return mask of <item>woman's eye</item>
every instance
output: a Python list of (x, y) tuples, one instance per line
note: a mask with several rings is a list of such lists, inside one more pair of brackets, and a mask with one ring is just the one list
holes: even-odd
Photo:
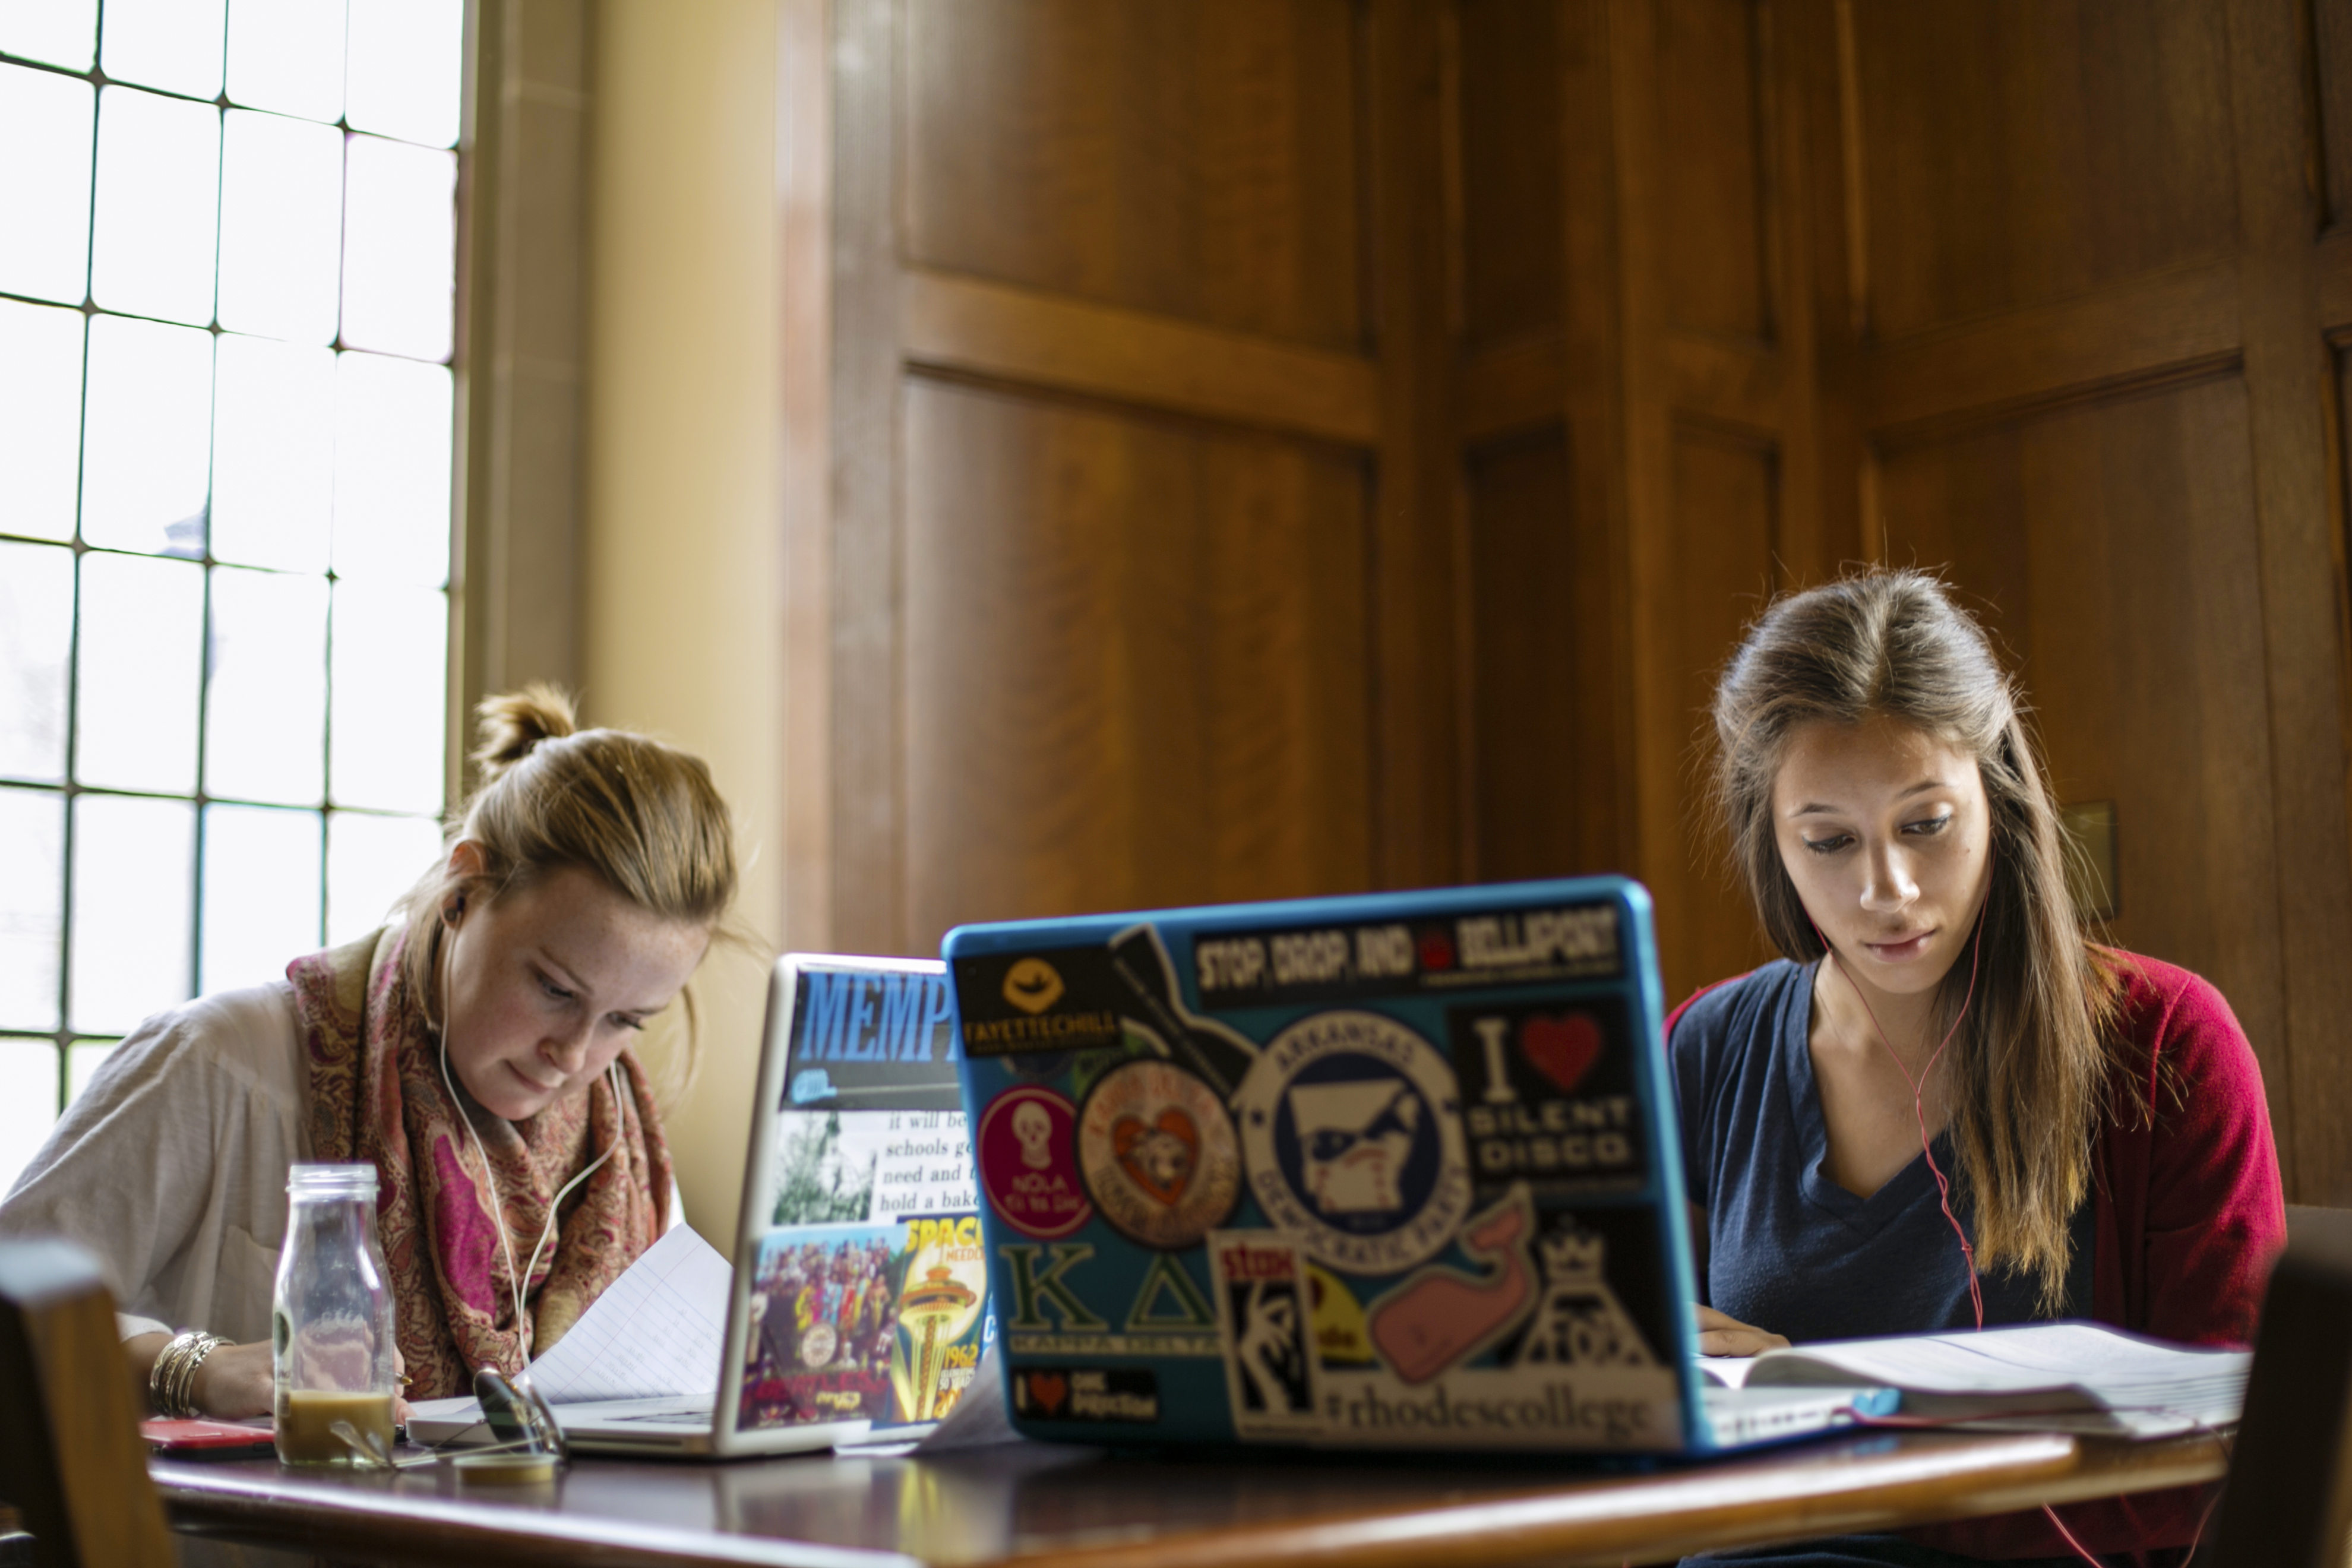
[(1823, 839), (1807, 839), (1803, 841), (1807, 848), (1816, 854), (1826, 855), (1843, 847), (1851, 841), (1851, 837), (1846, 835), (1838, 835)]
[(1906, 825), (1904, 831), (1916, 836), (1931, 836), (1941, 832), (1952, 820), (1949, 813), (1937, 817)]
[(625, 1016), (614, 1016), (612, 1021), (618, 1026), (634, 1031), (642, 1031), (645, 1027), (644, 1019)]
[(558, 1001), (568, 1002), (573, 999), (573, 993), (541, 976), (539, 982), (544, 993), (551, 998)]

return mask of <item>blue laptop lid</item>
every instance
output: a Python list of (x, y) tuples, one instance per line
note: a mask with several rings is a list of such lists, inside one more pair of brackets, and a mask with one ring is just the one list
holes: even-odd
[(1661, 1005), (1647, 892), (1625, 879), (1601, 878), (959, 927), (945, 938), (990, 1271), (1014, 1424), (1035, 1437), (1087, 1442), (1267, 1442), (1348, 1447), (1673, 1451), (1705, 1444), (1689, 1365), (1692, 1283), (1679, 1158), (1660, 1037)]

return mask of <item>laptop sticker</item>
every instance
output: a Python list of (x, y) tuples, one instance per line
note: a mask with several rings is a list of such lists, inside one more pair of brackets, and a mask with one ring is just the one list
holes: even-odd
[(1543, 1282), (1541, 1303), (1512, 1358), (1517, 1366), (1654, 1367), (1660, 1364), (1638, 1324), (1610, 1282), (1606, 1237), (1577, 1224), (1572, 1215), (1555, 1218), (1556, 1229), (1539, 1239), (1537, 1248)]
[(1171, 1251), (1192, 1247), (1232, 1213), (1241, 1191), (1241, 1161), (1237, 1136), (1219, 1095), (1200, 1079), (1169, 1062), (1140, 1058), (1116, 1068), (1096, 1082), (1077, 1117), (1077, 1161), (1087, 1192), (1106, 1220), (1121, 1234), (1146, 1247)]
[(1599, 997), (1572, 1004), (1502, 1004), (1449, 1009), (1447, 1035), (1460, 1081), (1474, 1175), (1483, 1199), (1499, 1194), (1514, 1182), (1527, 1181), (1539, 1196), (1577, 1196), (1636, 1190), (1644, 1184), (1646, 1161), (1633, 1079), (1633, 1058), (1623, 1003), (1616, 997)]
[(772, 1230), (759, 1249), (738, 1424), (741, 1430), (852, 1418), (888, 1422), (895, 1413), (889, 1369), (898, 1333), (898, 1312), (906, 1261), (895, 1226), (842, 1226)]
[(1352, 1273), (1380, 1275), (1400, 1272), (1430, 1259), (1449, 1243), (1472, 1205), (1472, 1187), (1454, 1078), (1443, 1055), (1409, 1027), (1388, 1016), (1359, 1010), (1310, 1015), (1274, 1037), (1236, 1097), (1250, 1189), (1274, 1228), (1297, 1233), (1311, 1258)]
[(980, 1177), (993, 1211), (1023, 1234), (1050, 1240), (1073, 1234), (1091, 1217), (1093, 1207), (1079, 1175), (1074, 1151), (1075, 1107), (1063, 1093), (1040, 1086), (1022, 1084), (999, 1094), (983, 1111), (975, 1142)]
[(1427, 1266), (1381, 1299), (1368, 1317), (1369, 1335), (1381, 1355), (1406, 1384), (1420, 1384), (1486, 1350), (1525, 1319), (1536, 1302), (1538, 1288), (1528, 1249), (1536, 1221), (1524, 1184), (1515, 1186), (1507, 1200), (1467, 1222), (1458, 1240), (1463, 1252), (1486, 1270), (1475, 1276), (1451, 1266)]
[(1612, 903), (1597, 903), (1543, 909), (1476, 912), (1418, 921), (1205, 931), (1192, 945), (1193, 974), (1202, 1007), (1215, 1011), (1613, 977), (1624, 969), (1617, 910)]
[(944, 1419), (972, 1380), (981, 1352), (986, 1295), (985, 1257), (976, 1215), (910, 1220), (905, 1227), (903, 1281), (898, 1310), (897, 1336), (889, 1368), (898, 1421), (919, 1422)]
[(1320, 1431), (1315, 1312), (1305, 1255), (1296, 1237), (1267, 1231), (1217, 1231), (1209, 1237), (1208, 1250), (1213, 1273), (1230, 1408), (1236, 1436), (1244, 1438), (1310, 1436)]
[(1105, 1368), (1034, 1367), (1016, 1370), (1010, 1380), (1015, 1413), (1033, 1419), (1111, 1423), (1147, 1424), (1159, 1420), (1160, 1406), (1156, 1374), (1149, 1368)]

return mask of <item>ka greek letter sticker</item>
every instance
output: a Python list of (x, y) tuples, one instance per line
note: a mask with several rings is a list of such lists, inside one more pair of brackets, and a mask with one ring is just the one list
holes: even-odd
[(1165, 1060), (1143, 1058), (1118, 1066), (1096, 1083), (1079, 1113), (1076, 1141), (1080, 1168), (1095, 1205), (1117, 1231), (1145, 1247), (1171, 1251), (1190, 1247), (1229, 1215), (1240, 1197), (1241, 1158), (1233, 1123), (1215, 1091), (1198, 1077)]
[(1271, 1039), (1236, 1097), (1250, 1185), (1272, 1227), (1298, 1234), (1305, 1250), (1317, 1261), (1359, 1275), (1393, 1274), (1424, 1262), (1447, 1246), (1471, 1207), (1473, 1194), (1454, 1075), (1442, 1053), (1410, 1028), (1380, 1014), (1342, 1010), (1309, 1016)]

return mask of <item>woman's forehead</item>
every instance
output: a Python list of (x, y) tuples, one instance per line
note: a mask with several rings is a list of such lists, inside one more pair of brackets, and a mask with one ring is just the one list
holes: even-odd
[(1974, 755), (1951, 739), (1894, 718), (1874, 714), (1855, 722), (1816, 721), (1799, 727), (1790, 736), (1775, 777), (1774, 805), (1782, 812), (1801, 810), (1811, 803), (1842, 807), (1937, 790), (1981, 791), (1981, 778)]

